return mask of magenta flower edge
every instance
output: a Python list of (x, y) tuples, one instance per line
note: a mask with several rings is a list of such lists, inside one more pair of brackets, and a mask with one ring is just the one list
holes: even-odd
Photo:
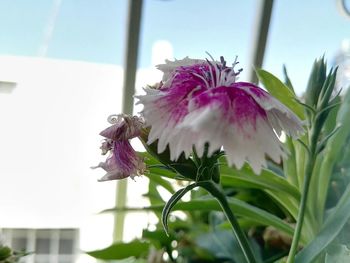
[(254, 84), (243, 82), (236, 82), (240, 71), (235, 71), (234, 67), (238, 62), (234, 62), (232, 67), (228, 67), (222, 57), (220, 62), (185, 58), (158, 66), (164, 73), (163, 79), (157, 89), (145, 88), (146, 95), (135, 96), (144, 107), (142, 114), (147, 126), (151, 127), (148, 144), (158, 140), (158, 153), (163, 152), (168, 144), (170, 149), (171, 157), (174, 161), (184, 152), (188, 158), (194, 146), (199, 156), (203, 156), (205, 143), (209, 142), (209, 155), (223, 147), (227, 156), (228, 164), (236, 166), (239, 170), (246, 161), (250, 164), (255, 173), (259, 174), (262, 167), (266, 166), (266, 155), (278, 163), (285, 154), (282, 145), (277, 136), (283, 131), (295, 138), (303, 132), (302, 122), (295, 114), (265, 91)]
[(141, 175), (146, 171), (146, 166), (142, 158), (138, 156), (136, 152), (131, 145), (129, 140), (140, 135), (141, 129), (143, 125), (143, 119), (136, 116), (131, 117), (126, 115), (111, 115), (108, 119), (112, 125), (99, 134), (105, 138), (100, 147), (103, 155), (109, 154), (105, 162), (102, 162), (98, 165), (91, 168), (101, 168), (107, 172), (99, 181), (117, 180), (129, 177), (133, 178)]

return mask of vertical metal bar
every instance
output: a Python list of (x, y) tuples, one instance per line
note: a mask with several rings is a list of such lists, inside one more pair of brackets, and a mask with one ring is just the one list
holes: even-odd
[[(122, 108), (122, 112), (126, 114), (133, 114), (133, 104), (134, 102), (133, 97), (135, 90), (135, 84), (137, 65), (139, 40), (141, 23), (142, 7), (142, 0), (129, 0), (128, 12), (126, 49), (124, 67), (123, 93)], [(117, 182), (116, 202), (116, 206), (120, 207), (124, 207), (126, 203), (127, 189), (127, 180), (122, 180)], [(119, 212), (115, 214), (114, 231), (114, 241), (122, 240), (123, 237), (124, 221), (125, 216), (124, 213)]]
[(252, 65), (253, 67), (250, 73), (250, 77), (249, 78), (251, 82), (255, 83), (259, 82), (258, 81), (254, 68), (261, 68), (263, 62), (265, 51), (268, 34), (270, 23), (273, 6), (273, 0), (264, 0), (262, 1), (257, 1), (261, 3), (259, 7), (258, 12), (256, 26), (256, 30), (253, 43), (253, 48)]

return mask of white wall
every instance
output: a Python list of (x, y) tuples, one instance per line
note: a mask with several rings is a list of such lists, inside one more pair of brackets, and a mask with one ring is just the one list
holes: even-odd
[(110, 114), (120, 112), (121, 99), (122, 67), (67, 61), (14, 57), (0, 57), (0, 80), (17, 82), (17, 86), (11, 94), (0, 94), (0, 226), (11, 228), (29, 228), (72, 227), (89, 229), (94, 224), (101, 225), (94, 242), (102, 246), (111, 241), (112, 225), (112, 216), (90, 216), (101, 210), (114, 206), (115, 183), (97, 183), (97, 179), (101, 174), (88, 168), (101, 160), (99, 148), (101, 138), (97, 135), (107, 124), (106, 117)]
[[(0, 227), (15, 228), (81, 228), (81, 247), (86, 250), (107, 246), (112, 241), (113, 215), (95, 215), (100, 211), (114, 206), (116, 182), (97, 183), (97, 179), (105, 173), (101, 170), (91, 170), (90, 167), (105, 159), (101, 154), (99, 149), (102, 138), (97, 134), (108, 125), (106, 119), (111, 114), (120, 113), (122, 96), (123, 70), (118, 66), (38, 58), (0, 56), (0, 81), (12, 81), (18, 84), (11, 94), (0, 93)], [(141, 206), (147, 204), (142, 197), (147, 188), (147, 179), (143, 177), (133, 181), (129, 180), (128, 206)], [(141, 234), (141, 229), (147, 225), (149, 217), (139, 214), (129, 214), (126, 221), (125, 239), (129, 240)], [(139, 70), (137, 76), (137, 94), (142, 93), (142, 86), (153, 84), (161, 79), (161, 73), (153, 67)], [(166, 58), (172, 57), (172, 50), (168, 43), (161, 42), (155, 45), (153, 63), (161, 63)], [(167, 49), (166, 53), (156, 52)], [(140, 106), (134, 111), (141, 111)], [(147, 219), (140, 221), (140, 217)]]

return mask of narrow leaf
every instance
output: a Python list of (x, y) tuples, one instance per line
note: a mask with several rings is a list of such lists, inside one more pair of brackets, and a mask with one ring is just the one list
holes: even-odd
[(269, 92), (270, 94), (276, 98), (302, 119), (304, 119), (304, 110), (302, 106), (295, 101), (296, 98), (293, 92), (284, 84), (276, 77), (272, 74), (266, 71), (261, 69), (257, 69), (256, 72), (258, 77), (260, 81)]
[(317, 207), (318, 215), (316, 216), (322, 220), (324, 213), (324, 209), (328, 191), (328, 188), (333, 169), (334, 166), (341, 152), (342, 147), (346, 141), (350, 134), (350, 124), (349, 120), (350, 110), (350, 90), (348, 90), (339, 109), (337, 116), (337, 126), (341, 126), (339, 130), (327, 141), (326, 146), (323, 152), (324, 156), (322, 164), (320, 170), (320, 172), (317, 176), (317, 181), (319, 182), (317, 191), (318, 195), (317, 200), (318, 200)]
[(337, 236), (343, 228), (350, 218), (350, 185), (348, 185), (346, 190), (340, 200), (338, 204), (335, 208), (332, 214), (326, 221), (323, 227), (317, 236), (313, 240), (313, 241), (306, 246), (301, 252), (297, 254), (295, 263), (311, 262), (321, 254), (325, 251), (325, 249)]
[(220, 165), (221, 179), (224, 186), (242, 187), (260, 189), (264, 190), (268, 189), (282, 192), (291, 196), (297, 200), (300, 198), (300, 193), (298, 189), (281, 176), (278, 175), (270, 170), (264, 169), (262, 170), (260, 175), (256, 176), (248, 166), (244, 166), (242, 169), (238, 170), (232, 167), (229, 167), (224, 163)]
[[(266, 211), (244, 202), (238, 199), (234, 198), (228, 198), (229, 204), (233, 212), (237, 215), (250, 220), (258, 225), (272, 226), (287, 234), (292, 235), (293, 231), (293, 227), (286, 222), (274, 215)], [(195, 199), (188, 202), (178, 202), (172, 207), (172, 211), (190, 211), (188, 212), (197, 211), (222, 211), (220, 206), (216, 199), (212, 198), (201, 198), (199, 199)], [(164, 206), (162, 205), (156, 205), (152, 206), (138, 208), (123, 208), (125, 209), (116, 208), (108, 209), (103, 211), (104, 213), (109, 212), (127, 211), (129, 212), (152, 211), (159, 212)]]
[(335, 127), (333, 131), (331, 132), (318, 144), (316, 152), (319, 153), (325, 148), (327, 142), (340, 128), (340, 126), (336, 126), (338, 127)]
[(168, 216), (171, 210), (176, 203), (189, 191), (196, 187), (198, 185), (195, 183), (193, 183), (184, 188), (177, 191), (169, 200), (164, 207), (164, 208), (162, 212), (162, 222), (164, 229), (168, 235)]
[(315, 60), (308, 82), (307, 87), (305, 94), (305, 100), (307, 104), (315, 107), (320, 93), (320, 89), (322, 86), (326, 78), (327, 64), (324, 59), (324, 55), (323, 57), (317, 60)]
[(135, 240), (128, 243), (116, 243), (104, 249), (95, 251), (85, 252), (89, 255), (95, 258), (105, 260), (113, 260), (124, 259), (130, 257), (135, 257), (137, 258), (147, 253), (149, 249), (149, 243), (144, 242), (136, 240)]
[(287, 70), (286, 65), (283, 65), (283, 72), (285, 80), (285, 84), (293, 93), (294, 94), (295, 94), (293, 86), (289, 77), (288, 74)]
[[(288, 224), (281, 219), (271, 214), (266, 211), (246, 203), (238, 199), (234, 198), (228, 198), (229, 204), (232, 210), (237, 216), (241, 216), (247, 218), (260, 225), (273, 226), (278, 229), (290, 235), (293, 233), (293, 228)], [(199, 210), (204, 211), (222, 211), (221, 207), (215, 199), (211, 198), (209, 199), (200, 199), (194, 200), (187, 202), (179, 202), (174, 206), (174, 210), (187, 211)]]
[(158, 174), (154, 173), (149, 173), (151, 174), (144, 174), (152, 181), (153, 181), (164, 188), (165, 189), (172, 194), (176, 193), (175, 192), (175, 190), (173, 188), (172, 184), (168, 181), (162, 178), (162, 176)]
[(328, 250), (325, 258), (325, 263), (339, 263), (350, 262), (350, 251), (346, 245), (335, 245), (330, 248), (332, 249), (326, 249)]

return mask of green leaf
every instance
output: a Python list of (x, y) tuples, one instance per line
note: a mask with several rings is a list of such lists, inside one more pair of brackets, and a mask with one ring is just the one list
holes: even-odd
[(12, 255), (12, 251), (9, 247), (5, 246), (1, 246), (0, 244), (0, 260), (4, 260), (8, 258)]
[[(242, 169), (238, 170), (232, 167), (227, 166), (226, 161), (221, 157), (220, 162), (221, 182), (223, 186), (249, 188), (260, 189), (265, 192), (275, 200), (283, 210), (291, 214), (293, 218), (297, 218), (300, 197), (300, 193), (298, 189), (289, 182), (283, 177), (278, 175), (270, 170), (263, 169), (260, 175), (255, 175), (249, 166), (245, 165)], [(302, 239), (303, 244), (313, 236), (312, 221), (308, 210), (304, 221), (307, 228), (304, 232), (303, 230)]]
[(325, 263), (339, 263), (350, 262), (350, 250), (344, 245), (333, 245), (335, 246), (331, 246), (327, 251), (325, 259)]
[(162, 186), (165, 189), (172, 194), (176, 193), (171, 183), (163, 178), (162, 177), (161, 175), (152, 172), (144, 175), (147, 177), (152, 181), (158, 185)]
[(290, 183), (284, 178), (278, 175), (270, 170), (264, 169), (262, 170), (260, 175), (255, 175), (250, 168), (246, 164), (242, 169), (238, 170), (227, 166), (224, 164), (220, 166), (221, 178), (223, 186), (230, 186), (237, 187), (252, 188), (264, 190), (273, 190), (287, 194), (297, 200), (301, 199), (300, 198), (300, 193), (298, 189)]
[(196, 238), (196, 245), (210, 252), (218, 259), (225, 259), (224, 263), (225, 262), (246, 262), (245, 257), (235, 237), (232, 233), (232, 231), (215, 230), (215, 231), (207, 233), (203, 233)]
[(328, 188), (334, 165), (337, 161), (343, 145), (346, 141), (350, 134), (350, 124), (349, 120), (350, 110), (350, 90), (348, 90), (340, 107), (337, 116), (337, 126), (341, 126), (340, 127), (339, 131), (334, 134), (328, 141), (324, 150), (324, 156), (320, 171), (317, 178), (318, 183), (318, 198), (317, 209), (318, 213), (317, 217), (322, 220), (325, 207), (325, 204), (328, 191)]
[(157, 184), (153, 181), (149, 181), (148, 187), (148, 191), (143, 195), (149, 199), (151, 205), (165, 204), (165, 201), (160, 194), (157, 188)]
[(147, 137), (148, 135), (146, 131), (145, 133), (141, 133), (140, 139), (142, 143), (146, 149), (148, 153), (143, 155), (148, 157), (152, 156), (153, 161), (154, 159), (159, 160), (157, 164), (161, 163), (168, 168), (181, 175), (185, 178), (192, 180), (195, 180), (197, 175), (197, 168), (194, 162), (190, 158), (186, 159), (185, 155), (182, 153), (176, 162), (171, 160), (170, 155), (170, 150), (168, 146), (163, 153), (158, 153), (158, 141), (156, 141), (151, 144), (150, 145), (146, 143), (148, 139)]
[(322, 87), (326, 78), (327, 64), (324, 59), (324, 57), (322, 57), (314, 62), (312, 70), (308, 81), (307, 88), (305, 94), (305, 103), (311, 106), (316, 106), (321, 90)]
[[(242, 201), (235, 198), (228, 198), (229, 204), (233, 212), (237, 215), (248, 219), (260, 225), (273, 226), (281, 231), (290, 235), (294, 232), (293, 227), (281, 219), (274, 215), (269, 213), (266, 211), (246, 203)], [(222, 210), (218, 202), (213, 198), (200, 198), (202, 199), (197, 199), (186, 202), (178, 202), (172, 207), (172, 211), (222, 211)], [(138, 208), (123, 208), (125, 209), (116, 208), (108, 209), (103, 211), (104, 213), (109, 212), (127, 211), (131, 212), (148, 211), (153, 211), (158, 212), (165, 207), (162, 205), (154, 205), (146, 207)]]
[(299, 187), (299, 183), (297, 174), (296, 159), (296, 151), (292, 138), (288, 137), (286, 137), (286, 141), (284, 145), (289, 153), (289, 155), (284, 157), (283, 158), (283, 168), (284, 174), (286, 178), (291, 184), (297, 188)]
[(329, 134), (336, 126), (336, 120), (339, 109), (341, 105), (341, 98), (340, 96), (336, 96), (331, 104), (336, 104), (337, 106), (329, 113), (323, 128), (325, 134)]
[[(238, 216), (246, 217), (260, 225), (273, 226), (278, 229), (290, 235), (294, 232), (293, 228), (288, 224), (279, 218), (261, 209), (246, 203), (242, 201), (235, 198), (228, 198), (229, 205), (233, 212)], [(188, 211), (198, 210), (201, 211), (222, 211), (222, 210), (216, 199), (210, 198), (206, 199), (202, 199), (192, 200), (188, 202), (179, 202), (174, 206), (173, 210)]]
[(95, 251), (85, 252), (89, 255), (95, 258), (105, 260), (113, 260), (124, 259), (130, 257), (135, 257), (137, 258), (147, 254), (150, 245), (149, 243), (136, 240), (135, 240), (128, 243), (116, 243), (104, 249)]
[(301, 119), (304, 119), (304, 110), (302, 106), (298, 103), (296, 102), (296, 98), (292, 90), (290, 89), (284, 84), (276, 77), (272, 74), (266, 71), (261, 69), (257, 69), (256, 72), (258, 77), (260, 81), (269, 92), (269, 93), (290, 109), (292, 111)]
[(164, 205), (162, 204), (157, 204), (153, 205), (144, 207), (116, 207), (103, 210), (98, 214), (109, 213), (128, 212), (140, 212), (144, 211), (145, 212), (150, 211), (157, 212), (161, 212), (164, 207)]
[(331, 69), (327, 76), (322, 88), (321, 93), (319, 97), (317, 105), (319, 108), (320, 109), (324, 109), (328, 104), (329, 106), (331, 96), (332, 96), (334, 90), (337, 72), (338, 71), (338, 67), (334, 68), (336, 69), (331, 68)]
[(164, 208), (162, 212), (162, 222), (164, 229), (168, 235), (168, 216), (171, 210), (176, 203), (189, 191), (196, 187), (197, 185), (198, 184), (194, 183), (192, 184), (191, 184), (182, 189), (178, 190), (169, 200), (164, 207)]
[(323, 253), (325, 249), (337, 236), (350, 218), (350, 185), (348, 185), (346, 190), (335, 208), (333, 213), (328, 217), (326, 221), (318, 235), (302, 250), (297, 254), (295, 263), (311, 262), (321, 254)]
[[(298, 218), (297, 217), (299, 205), (299, 201), (297, 201), (284, 193), (279, 191), (265, 190), (265, 192), (271, 196), (281, 207), (283, 209), (289, 212), (294, 219)], [(308, 208), (305, 215), (304, 222), (305, 228), (303, 228), (302, 235), (302, 241), (304, 244), (309, 240), (311, 240), (314, 236), (314, 231), (313, 233), (314, 225), (312, 220), (312, 216), (311, 213)]]
[(294, 219), (297, 217), (298, 209), (299, 202), (287, 195), (282, 192), (278, 191), (269, 190), (265, 190), (266, 193), (271, 197), (280, 205), (282, 209), (286, 210)]
[(283, 65), (283, 72), (285, 80), (285, 84), (293, 93), (294, 94), (295, 94), (293, 86), (290, 79), (288, 75), (287, 69), (285, 65)]
[(171, 245), (171, 242), (175, 239), (173, 238), (175, 237), (166, 235), (166, 234), (163, 229), (158, 229), (154, 231), (150, 231), (144, 228), (142, 236), (145, 239), (149, 240), (159, 249), (163, 248), (161, 247), (166, 247)]

